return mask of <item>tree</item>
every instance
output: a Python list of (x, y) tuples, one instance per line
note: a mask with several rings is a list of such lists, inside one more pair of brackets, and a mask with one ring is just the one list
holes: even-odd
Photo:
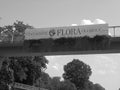
[(35, 85), (36, 87), (45, 88), (50, 90), (51, 86), (50, 84), (51, 78), (48, 74), (49, 73), (41, 72), (41, 76), (36, 80)]
[(85, 90), (95, 90), (94, 87), (94, 86), (93, 82), (89, 81), (86, 83), (86, 87)]
[(16, 23), (15, 21), (13, 25), (16, 31), (20, 33), (18, 34), (24, 33), (27, 28), (34, 28), (34, 27), (27, 24), (25, 24), (21, 21), (16, 20)]
[(81, 61), (77, 59), (73, 59), (73, 61), (68, 63), (68, 64), (64, 66), (64, 71), (63, 78), (66, 80), (68, 80), (75, 84), (75, 86), (78, 88), (76, 89), (81, 89), (85, 88), (86, 81), (87, 83), (89, 79), (89, 78), (92, 73), (90, 66)]
[(46, 63), (47, 65), (48, 61), (44, 56), (27, 56), (25, 57), (12, 57), (8, 58), (10, 59), (10, 64), (9, 66), (14, 72), (15, 81), (18, 82), (25, 84), (32, 85), (33, 85), (34, 82), (41, 76), (41, 72), (45, 70), (43, 69), (46, 69), (47, 68)]
[(97, 83), (95, 84), (94, 85), (94, 90), (104, 90), (106, 89), (99, 84)]
[(34, 27), (27, 24), (25, 24), (21, 21), (18, 21), (17, 19), (17, 21), (12, 24), (14, 25), (7, 25), (3, 27), (0, 28), (0, 33), (2, 30), (1, 36), (2, 34), (3, 38), (2, 41), (5, 42), (11, 42), (11, 43), (23, 41), (24, 39), (24, 33), (27, 28), (32, 28)]
[(14, 79), (13, 72), (13, 70), (9, 68), (9, 64), (7, 58), (5, 58), (4, 62), (3, 60), (2, 66), (0, 70), (0, 90), (8, 90), (9, 88), (9, 86), (12, 82), (13, 84)]
[(60, 88), (60, 90), (77, 90), (77, 89), (74, 84), (67, 80), (63, 81), (61, 81)]
[(41, 77), (37, 80), (35, 86), (42, 88), (44, 88), (50, 90), (77, 90), (74, 84), (67, 80), (61, 81), (60, 79), (62, 78), (58, 77), (50, 77), (47, 73), (43, 72), (42, 73)]
[(38, 78), (40, 78), (41, 74), (41, 72), (45, 70), (47, 68), (46, 63), (47, 65), (48, 61), (44, 56), (27, 56), (23, 57), (11, 57), (7, 58), (8, 60), (3, 61), (2, 67), (0, 71), (0, 83), (2, 83), (2, 85), (6, 85), (6, 86), (14, 84), (12, 83), (14, 82), (22, 83), (24, 84), (33, 85)]
[(50, 82), (51, 88), (51, 90), (59, 90), (60, 88), (60, 77), (53, 77)]

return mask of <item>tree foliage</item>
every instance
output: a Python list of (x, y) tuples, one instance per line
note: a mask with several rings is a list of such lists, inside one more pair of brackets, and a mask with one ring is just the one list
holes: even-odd
[(7, 84), (11, 84), (13, 82), (23, 83), (24, 84), (33, 85), (35, 81), (39, 78), (40, 78), (41, 74), (41, 72), (45, 70), (47, 68), (46, 63), (47, 65), (48, 61), (44, 56), (30, 56), (32, 57), (25, 56), (27, 57), (9, 57), (7, 61), (3, 61), (3, 63), (2, 67), (0, 71), (0, 82), (5, 83), (7, 86)]
[(41, 72), (41, 76), (36, 80), (35, 85), (37, 87), (43, 88), (50, 89), (51, 85), (50, 86), (51, 77), (47, 74), (49, 73)]
[(34, 28), (34, 27), (27, 24), (25, 24), (21, 21), (16, 20), (18, 21), (14, 22), (14, 24), (13, 25), (16, 31), (20, 33), (18, 34), (24, 33), (24, 31), (28, 28)]
[(68, 64), (64, 66), (64, 71), (63, 78), (66, 80), (68, 80), (75, 84), (77, 88), (85, 88), (86, 81), (87, 83), (89, 79), (89, 78), (92, 73), (90, 66), (81, 61), (77, 59), (72, 60), (74, 61), (68, 63)]
[(66, 82), (66, 80), (62, 81), (60, 79), (62, 78), (60, 77), (55, 76), (57, 77), (50, 77), (47, 73), (43, 72), (42, 73), (41, 77), (37, 80), (36, 81), (36, 85), (35, 86), (39, 87), (40, 85), (40, 88), (44, 88), (50, 90), (77, 90), (74, 84), (67, 80)]
[(21, 21), (18, 21), (17, 19), (17, 21), (12, 24), (13, 25), (8, 25), (1, 27), (0, 28), (0, 35), (2, 42), (6, 42), (4, 43), (10, 42), (8, 43), (12, 42), (11, 43), (23, 41), (24, 39), (24, 33), (27, 28), (32, 28), (34, 27), (27, 24), (25, 24)]
[(9, 64), (7, 60), (5, 60), (4, 62), (3, 60), (2, 66), (0, 70), (0, 83), (5, 85), (6, 84), (7, 85), (13, 82), (14, 78), (13, 75), (13, 71), (9, 68)]
[(0, 90), (9, 90), (9, 85), (14, 82), (14, 79), (13, 70), (9, 68), (9, 64), (7, 58), (4, 58), (4, 62), (3, 60), (2, 65), (0, 69)]
[(46, 89), (51, 90), (77, 90), (75, 85), (71, 82), (68, 80), (61, 81), (60, 79), (62, 78), (59, 77), (51, 77), (53, 78), (49, 79), (49, 84), (47, 84), (48, 86), (47, 85)]
[(97, 83), (95, 84), (94, 85), (94, 90), (104, 90), (106, 89), (99, 84)]
[(25, 56), (27, 57), (12, 57), (8, 58), (10, 59), (10, 65), (9, 65), (12, 70), (13, 68), (14, 72), (15, 80), (16, 82), (20, 82), (26, 84), (33, 85), (34, 82), (41, 76), (41, 72), (48, 67), (45, 65), (49, 62), (48, 61), (44, 56), (35, 56), (33, 57), (34, 56), (30, 57)]
[(64, 80), (66, 81), (61, 81), (60, 88), (60, 90), (77, 90), (76, 86), (68, 80)]

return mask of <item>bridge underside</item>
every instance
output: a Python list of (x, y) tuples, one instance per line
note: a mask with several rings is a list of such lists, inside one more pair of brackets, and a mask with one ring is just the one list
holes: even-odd
[(29, 53), (25, 52), (19, 52), (15, 53), (17, 52), (12, 52), (4, 53), (0, 54), (0, 56), (38, 56), (42, 55), (46, 56), (50, 56), (63, 55), (86, 55), (90, 54), (88, 55), (92, 54), (90, 55), (95, 54), (111, 54), (120, 53), (120, 50), (96, 50), (92, 51), (93, 50), (89, 51), (76, 51), (72, 52), (74, 51), (68, 52), (51, 52), (53, 53), (49, 52), (43, 53), (37, 52), (33, 52)]
[[(56, 46), (57, 47), (53, 50), (47, 49), (51, 44), (48, 44), (51, 42), (46, 43), (46, 42), (45, 40), (46, 46), (45, 45), (37, 47), (35, 43), (32, 47), (33, 48), (27, 47), (31, 45), (29, 45), (26, 47), (23, 45), (12, 46), (8, 46), (0, 47), (0, 55), (3, 56), (31, 56), (46, 55), (44, 56), (53, 55), (67, 55), (82, 54), (80, 55), (85, 54), (83, 55), (88, 54), (103, 54), (116, 53), (120, 53), (120, 38), (118, 37), (113, 37), (113, 39), (112, 37), (108, 43), (104, 43), (105, 45), (105, 47), (103, 48), (101, 48), (102, 46), (102, 44), (98, 43), (99, 44), (98, 47), (101, 47), (99, 48), (94, 48), (94, 46), (91, 47), (93, 47), (92, 49), (88, 47), (86, 49), (86, 47), (84, 43), (83, 46), (85, 47), (84, 49), (81, 45), (82, 49), (80, 48), (76, 48), (73, 49), (66, 44), (65, 48), (61, 46), (62, 47), (58, 47)], [(75, 44), (76, 46), (80, 44), (76, 44)], [(62, 43), (63, 45), (63, 42)]]

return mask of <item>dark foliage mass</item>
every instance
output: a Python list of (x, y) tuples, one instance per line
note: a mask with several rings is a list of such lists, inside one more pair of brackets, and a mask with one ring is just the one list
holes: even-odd
[(68, 63), (68, 64), (64, 66), (64, 71), (63, 78), (66, 80), (68, 80), (75, 84), (77, 88), (85, 88), (86, 82), (88, 82), (89, 78), (92, 73), (90, 66), (81, 61), (77, 59), (72, 60), (74, 61)]
[[(16, 82), (29, 85), (33, 85), (36, 81), (37, 79), (41, 77), (41, 73), (47, 68), (46, 64), (48, 64), (48, 60), (43, 56), (33, 56), (29, 57), (28, 56), (24, 57), (11, 57), (5, 58), (5, 60), (3, 62), (2, 66), (0, 70), (0, 85), (2, 86), (6, 86), (2, 88), (8, 87), (8, 85), (12, 85), (11, 86), (15, 83), (13, 82)], [(7, 90), (6, 88), (5, 90)]]
[(87, 36), (81, 37), (70, 38), (66, 38), (50, 39), (46, 39), (30, 40), (25, 40), (24, 42), (24, 46), (30, 50), (36, 51), (47, 52), (54, 52), (69, 51), (81, 51), (88, 50), (86, 51), (93, 50), (104, 50), (109, 49), (110, 45), (110, 36), (100, 35), (102, 36), (96, 36), (92, 38), (91, 38)]
[(35, 81), (36, 80), (40, 77), (42, 71), (46, 68), (47, 68), (46, 65), (48, 62), (48, 61), (45, 57), (41, 56), (37, 56), (29, 57), (25, 56), (27, 57), (11, 57), (9, 58), (10, 62), (9, 66), (13, 71), (14, 69), (15, 82), (18, 82), (30, 85), (34, 85), (33, 84)]
[(47, 73), (43, 73), (40, 79), (38, 80), (37, 81), (36, 86), (40, 86), (41, 88), (45, 88), (49, 90), (77, 90), (74, 84), (69, 81), (65, 81), (67, 80), (63, 81), (59, 80), (62, 78), (58, 77), (50, 77)]

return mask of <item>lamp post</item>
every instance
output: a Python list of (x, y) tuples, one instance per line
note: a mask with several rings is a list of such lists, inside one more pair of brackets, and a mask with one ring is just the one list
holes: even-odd
[(14, 33), (16, 29), (15, 28), (14, 26), (12, 32), (12, 37), (11, 41), (13, 44), (14, 40)]

